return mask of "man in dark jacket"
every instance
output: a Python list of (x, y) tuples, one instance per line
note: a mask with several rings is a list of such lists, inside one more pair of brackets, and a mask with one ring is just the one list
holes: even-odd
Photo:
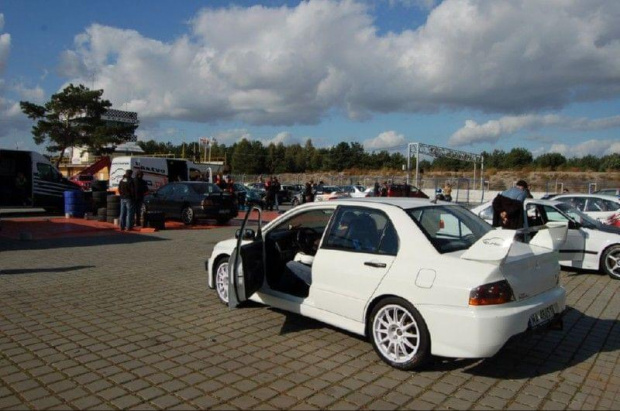
[(125, 173), (118, 186), (120, 198), (120, 210), (119, 221), (121, 231), (130, 230), (132, 229), (134, 224), (135, 204), (135, 189), (134, 180), (132, 177), (133, 171), (129, 168)]
[(136, 175), (136, 179), (134, 180), (135, 196), (135, 201), (134, 205), (135, 213), (135, 226), (141, 226), (143, 222), (143, 217), (142, 213), (143, 211), (144, 197), (149, 191), (147, 182), (143, 178), (143, 171), (138, 171)]

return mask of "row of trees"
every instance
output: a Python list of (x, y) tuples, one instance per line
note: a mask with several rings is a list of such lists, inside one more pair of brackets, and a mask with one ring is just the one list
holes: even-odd
[[(356, 170), (401, 170), (407, 163), (406, 157), (400, 153), (391, 153), (387, 151), (367, 152), (360, 143), (354, 142), (350, 143), (342, 142), (330, 148), (315, 148), (309, 139), (303, 146), (299, 144), (285, 145), (281, 143), (265, 146), (259, 141), (251, 141), (244, 139), (232, 145), (213, 144), (211, 148), (211, 158), (224, 159), (231, 166), (235, 173), (250, 174), (269, 174)], [(548, 171), (603, 171), (620, 170), (620, 153), (605, 156), (600, 158), (590, 155), (584, 157), (568, 159), (559, 153), (550, 153), (534, 158), (531, 152), (523, 148), (515, 148), (507, 152), (495, 149), (492, 153), (483, 152), (485, 167), (500, 170), (517, 170), (527, 168)], [(176, 146), (171, 143), (159, 143), (152, 140), (138, 143), (147, 154), (157, 154), (168, 153), (178, 157), (183, 156), (197, 160), (205, 156), (197, 144), (181, 144)], [(438, 158), (431, 160), (420, 160), (420, 168), (424, 171), (469, 171), (473, 167), (470, 162), (447, 158)], [(415, 159), (411, 159), (412, 167), (415, 167)]]
[[(36, 122), (32, 129), (35, 144), (47, 143), (47, 151), (59, 154), (59, 162), (68, 147), (86, 147), (96, 154), (104, 154), (113, 150), (116, 145), (127, 141), (133, 137), (137, 124), (126, 124), (106, 121), (101, 118), (112, 105), (108, 100), (102, 99), (103, 90), (91, 90), (82, 85), (77, 86), (71, 85), (51, 97), (50, 101), (43, 105), (23, 101), (19, 104), (23, 113)], [(342, 142), (330, 148), (315, 148), (310, 139), (303, 145), (297, 144), (285, 145), (272, 143), (265, 147), (261, 142), (244, 139), (230, 146), (214, 143), (210, 150), (212, 158), (224, 158), (236, 173), (255, 174), (268, 174), (355, 170), (402, 170), (408, 161), (402, 153), (384, 151), (368, 152), (357, 142)], [(568, 159), (557, 153), (548, 153), (534, 159), (531, 152), (523, 148), (515, 148), (510, 151), (495, 150), (491, 153), (483, 152), (486, 167), (498, 169), (522, 169), (526, 167), (551, 171), (575, 169), (597, 171), (620, 170), (620, 152), (600, 158), (592, 156)], [(198, 144), (184, 144), (177, 145), (149, 141), (138, 143), (147, 154), (169, 153), (179, 157), (183, 156), (197, 160), (202, 158)], [(450, 171), (471, 170), (471, 163), (447, 158), (439, 158), (432, 161), (422, 160), (419, 167), (424, 171)]]

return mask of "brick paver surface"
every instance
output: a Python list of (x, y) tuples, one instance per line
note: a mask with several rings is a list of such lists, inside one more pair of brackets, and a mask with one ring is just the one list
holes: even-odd
[(617, 324), (620, 310), (620, 282), (596, 273), (563, 272), (562, 281), (568, 292), (568, 310), (563, 331), (534, 334), (511, 342), (494, 358), (483, 360), (436, 359), (421, 372), (403, 372), (383, 364), (364, 339), (302, 317), (254, 304), (233, 311), (220, 304), (213, 290), (207, 290), (204, 260), (216, 242), (233, 234), (233, 227), (210, 230), (164, 231), (146, 235), (110, 233), (96, 237), (22, 241), (0, 237), (0, 409), (350, 409), (359, 408), (382, 409), (620, 409), (620, 328)]

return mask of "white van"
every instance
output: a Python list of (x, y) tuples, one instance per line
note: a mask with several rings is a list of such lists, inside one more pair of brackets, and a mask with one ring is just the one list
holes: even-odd
[(132, 169), (134, 178), (138, 170), (144, 173), (143, 179), (146, 181), (150, 191), (154, 191), (171, 181), (189, 181), (189, 171), (187, 160), (152, 157), (122, 156), (113, 158), (110, 169), (109, 189), (113, 191), (118, 191), (118, 185), (124, 174), (127, 169)]
[[(47, 209), (61, 210), (64, 206), (64, 191), (71, 190), (81, 190), (80, 186), (66, 179), (46, 157), (34, 151), (25, 151), (0, 149), (0, 206), (6, 207), (25, 206), (39, 207)], [(24, 187), (20, 188), (17, 182), (20, 173), (26, 181)]]

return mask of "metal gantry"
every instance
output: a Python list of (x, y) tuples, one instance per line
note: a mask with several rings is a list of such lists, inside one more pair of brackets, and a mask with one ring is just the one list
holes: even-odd
[(416, 142), (408, 144), (407, 165), (407, 173), (408, 180), (411, 167), (411, 159), (412, 155), (415, 155), (416, 161), (416, 172), (415, 176), (416, 186), (420, 186), (419, 175), (419, 158), (420, 154), (438, 158), (442, 157), (455, 159), (474, 163), (474, 184), (472, 189), (475, 189), (475, 185), (477, 168), (477, 164), (480, 163), (480, 189), (483, 190), (484, 180), (483, 181), (484, 163), (484, 159), (482, 155), (427, 144)]

